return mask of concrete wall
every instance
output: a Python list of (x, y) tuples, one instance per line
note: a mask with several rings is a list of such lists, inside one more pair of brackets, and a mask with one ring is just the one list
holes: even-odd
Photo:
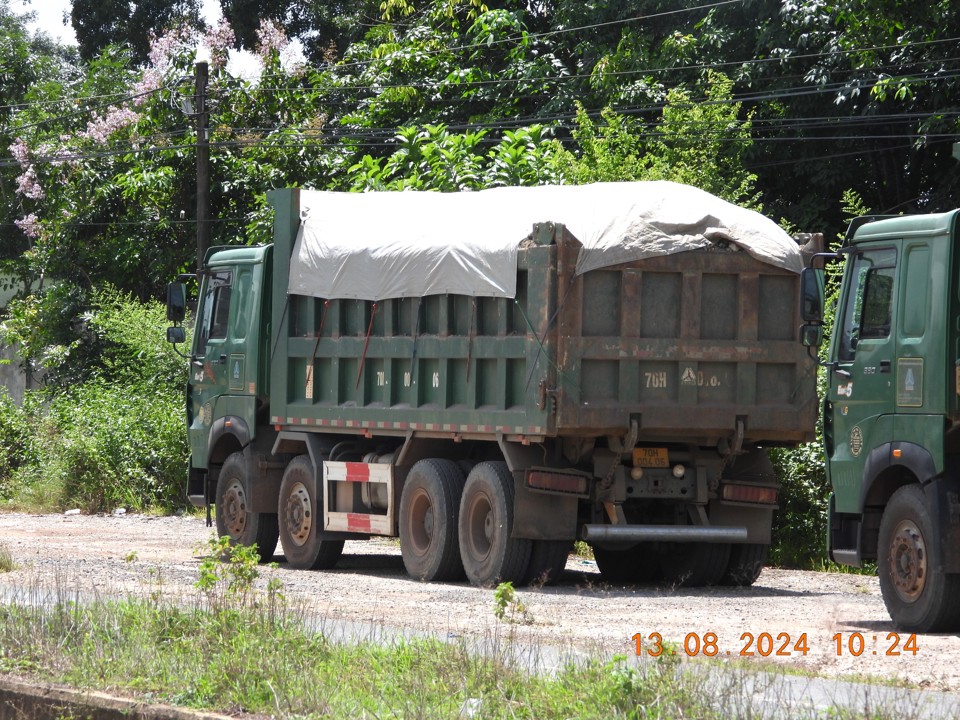
[(0, 720), (59, 720), (63, 718), (82, 718), (86, 720), (231, 720), (227, 716), (164, 705), (153, 705), (140, 701), (112, 696), (92, 690), (80, 691), (43, 683), (37, 683), (0, 676)]

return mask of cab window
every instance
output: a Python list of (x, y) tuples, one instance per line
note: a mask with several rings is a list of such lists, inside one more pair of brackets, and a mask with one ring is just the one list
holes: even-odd
[(209, 275), (202, 300), (201, 321), (197, 338), (196, 356), (204, 357), (209, 350), (210, 341), (224, 340), (228, 333), (232, 284), (232, 273), (228, 271), (214, 271)]
[(865, 252), (855, 257), (851, 276), (854, 282), (846, 298), (840, 338), (841, 343), (838, 356), (841, 361), (853, 360), (858, 344), (863, 340), (888, 338), (890, 334), (892, 311), (893, 290), (896, 261), (896, 251), (893, 247)]

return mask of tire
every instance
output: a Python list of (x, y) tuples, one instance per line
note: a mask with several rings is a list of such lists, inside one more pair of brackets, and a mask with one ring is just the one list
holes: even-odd
[(725, 571), (719, 582), (720, 585), (745, 587), (752, 586), (759, 576), (768, 559), (770, 546), (766, 544), (747, 543), (731, 545), (729, 560)]
[(525, 578), (531, 551), (531, 540), (511, 538), (514, 516), (514, 495), (513, 478), (504, 462), (484, 462), (475, 466), (467, 478), (462, 498), (459, 519), (459, 543), (461, 556), (466, 575), (474, 585), (485, 587), (509, 581), (520, 585)]
[(523, 584), (547, 585), (554, 584), (562, 574), (565, 568), (567, 560), (572, 549), (572, 541), (566, 540), (532, 540), (531, 545), (531, 554)]
[(729, 561), (731, 545), (727, 543), (711, 543), (696, 542), (692, 543), (676, 543), (661, 556), (660, 565), (664, 578), (668, 583), (680, 587), (698, 587), (717, 584), (725, 573)]
[(884, 511), (879, 528), (878, 571), (882, 597), (891, 618), (899, 629), (911, 632), (934, 632), (953, 631), (960, 628), (960, 604), (956, 601), (960, 592), (960, 575), (943, 573), (940, 543), (933, 533), (933, 525), (926, 506), (923, 489), (919, 485), (913, 484), (901, 488), (894, 493)]
[(317, 496), (313, 465), (308, 455), (300, 455), (293, 459), (285, 469), (281, 482), (278, 506), (279, 534), (284, 556), (290, 567), (298, 569), (331, 569), (342, 555), (344, 541), (319, 540), (318, 534), (321, 530), (323, 511), (321, 499)]
[(632, 547), (624, 549), (610, 549), (597, 546), (593, 546), (594, 557), (601, 574), (606, 582), (615, 583), (636, 583), (649, 582), (657, 579), (660, 575), (660, 567), (659, 560), (648, 543), (640, 543)]
[(403, 487), (399, 510), (399, 533), (402, 558), (408, 574), (415, 579), (430, 581), (454, 581), (463, 579), (464, 575), (458, 540), (458, 521), (464, 485), (464, 476), (457, 464), (451, 460), (427, 459), (418, 462), (411, 468)]
[(277, 516), (270, 513), (253, 513), (248, 510), (248, 499), (250, 495), (250, 480), (247, 473), (248, 467), (240, 451), (228, 456), (220, 471), (217, 482), (215, 498), (217, 532), (220, 537), (229, 537), (231, 545), (251, 546), (256, 545), (260, 562), (267, 562), (272, 558), (277, 545), (278, 533)]

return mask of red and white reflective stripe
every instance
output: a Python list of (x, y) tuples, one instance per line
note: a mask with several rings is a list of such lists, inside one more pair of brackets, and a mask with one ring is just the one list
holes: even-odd
[[(346, 506), (339, 508), (334, 504), (331, 508), (324, 504), (325, 529), (332, 531), (392, 536), (394, 532), (392, 519), (394, 496), (392, 465), (385, 463), (375, 463), (324, 461), (323, 468), (324, 496), (335, 504), (339, 493), (334, 491), (332, 484), (337, 482), (358, 483), (379, 483), (386, 486), (388, 511), (384, 514), (371, 514), (352, 511), (358, 509), (351, 499), (346, 500)], [(353, 496), (350, 491), (348, 498)]]
[(328, 512), (327, 517), (326, 530), (342, 532), (353, 532), (371, 534), (392, 535), (392, 525), (388, 516), (359, 513)]
[(495, 434), (500, 432), (510, 435), (542, 436), (546, 434), (546, 429), (541, 426), (503, 426), (489, 425), (418, 423), (382, 421), (366, 421), (320, 418), (306, 418), (273, 416), (272, 423), (276, 425), (329, 427), (358, 429), (363, 431), (384, 430), (410, 430), (457, 433), (472, 433)]
[(335, 482), (373, 482), (388, 483), (392, 482), (392, 465), (384, 463), (375, 463), (324, 461), (324, 477), (326, 481)]

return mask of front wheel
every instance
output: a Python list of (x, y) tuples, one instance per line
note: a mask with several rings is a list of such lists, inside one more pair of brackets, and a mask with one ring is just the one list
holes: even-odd
[(228, 537), (232, 545), (251, 546), (255, 544), (261, 562), (270, 561), (277, 546), (278, 535), (277, 516), (270, 513), (254, 513), (249, 510), (249, 500), (251, 491), (247, 465), (241, 452), (236, 452), (227, 457), (220, 471), (217, 482), (215, 498), (217, 532), (220, 537)]
[(513, 478), (504, 462), (484, 462), (475, 466), (470, 472), (465, 485), (459, 514), (459, 540), (461, 557), (468, 578), (474, 585), (488, 586), (507, 581), (519, 584), (525, 579), (531, 552), (531, 540), (511, 538), (514, 516), (514, 495)]
[(884, 511), (879, 528), (878, 571), (882, 597), (891, 617), (898, 628), (912, 632), (932, 632), (956, 630), (960, 625), (960, 604), (956, 601), (960, 591), (960, 575), (943, 573), (939, 540), (934, 536), (932, 522), (926, 506), (922, 487), (912, 484), (901, 488), (894, 493)]
[(300, 455), (292, 460), (285, 470), (281, 481), (278, 510), (280, 540), (285, 558), (291, 567), (299, 569), (325, 569), (333, 567), (342, 555), (344, 541), (320, 540), (319, 535), (322, 530), (322, 504), (317, 492), (312, 463), (308, 456)]

